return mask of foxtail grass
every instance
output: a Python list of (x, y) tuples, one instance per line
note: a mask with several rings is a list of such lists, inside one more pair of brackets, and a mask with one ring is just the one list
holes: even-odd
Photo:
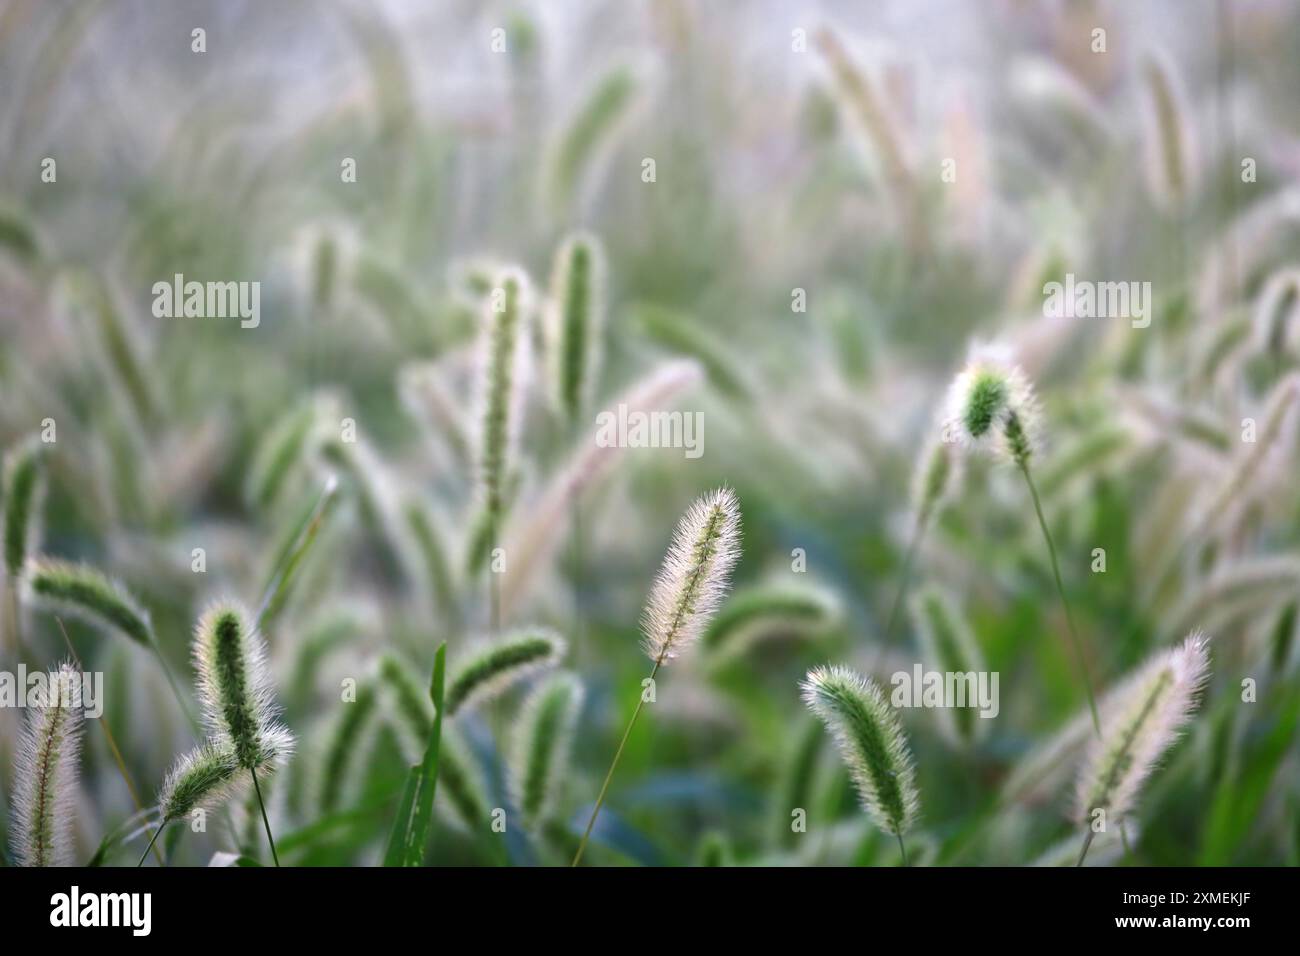
[(339, 703), (341, 709), (328, 735), (320, 775), (318, 797), (321, 812), (327, 814), (337, 810), (341, 805), (350, 780), (365, 750), (365, 738), (377, 714), (379, 700), (373, 681), (367, 679), (358, 681), (353, 701)]
[[(740, 556), (741, 517), (738, 499), (730, 488), (720, 488), (698, 499), (681, 518), (650, 593), (642, 618), (643, 650), (654, 663), (647, 682), (652, 686), (660, 668), (680, 656), (698, 639), (724, 597), (735, 565)], [(623, 751), (647, 698), (644, 692), (640, 696), (607, 773), (571, 865), (578, 866)]]
[[(575, 433), (588, 406), (599, 376), (605, 309), (605, 257), (599, 241), (594, 235), (579, 233), (568, 238), (557, 252), (552, 274), (549, 305), (545, 326), (550, 385), (556, 410), (570, 435)], [(574, 617), (572, 637), (578, 646), (582, 644), (582, 544), (580, 503), (576, 492), (569, 500)]]
[(882, 643), (886, 645), (891, 641), (901, 606), (903, 602), (916, 552), (933, 516), (952, 493), (959, 481), (960, 458), (953, 443), (934, 438), (920, 460), (914, 477), (912, 490), (914, 521), (901, 569), (899, 582), (883, 634)]
[(863, 808), (879, 828), (897, 838), (904, 866), (907, 858), (903, 837), (915, 823), (920, 808), (912, 758), (898, 718), (875, 682), (842, 665), (810, 669), (801, 686), (804, 702), (822, 721), (834, 739), (857, 790)]
[[(935, 669), (944, 673), (977, 673), (985, 671), (983, 656), (966, 621), (960, 614), (955, 603), (946, 592), (932, 584), (917, 594), (912, 608), (916, 629), (925, 655)], [(972, 706), (941, 709), (942, 725), (953, 743), (971, 744), (981, 737), (988, 721), (982, 720)]]
[[(507, 485), (520, 417), (528, 342), (529, 284), (523, 271), (508, 268), (499, 275), (496, 286), (485, 302), (480, 354), (479, 406), (480, 410), (479, 465), (483, 518), (490, 552), (498, 546), (504, 515)], [(498, 576), (494, 572), (489, 579), (489, 615), (492, 634), (501, 626)]]
[(279, 864), (257, 774), (270, 775), (292, 754), (294, 736), (279, 722), (264, 645), (257, 631), (250, 625), (247, 612), (234, 602), (219, 602), (211, 607), (200, 619), (195, 632), (194, 656), (198, 679), (198, 689), (206, 722), (219, 745), (230, 745), (239, 767), (250, 774), (274, 862)]
[(29, 562), (25, 575), (28, 586), (38, 602), (54, 612), (60, 612), (117, 633), (154, 654), (161, 667), (179, 707), (188, 720), (195, 722), (190, 706), (184, 698), (156, 639), (148, 613), (123, 586), (91, 567), (45, 558), (38, 558)]
[(526, 828), (535, 829), (547, 821), (560, 803), (564, 784), (569, 775), (569, 761), (576, 724), (583, 699), (583, 686), (573, 674), (557, 673), (538, 685), (524, 703), (516, 729), (511, 762), (511, 784), (514, 801)]
[(1070, 640), (1077, 658), (1081, 680), (1086, 694), (1095, 732), (1100, 735), (1101, 728), (1094, 689), (1084, 645), (1078, 633), (1070, 603), (1065, 592), (1055, 545), (1044, 514), (1031, 466), (1037, 444), (1040, 414), (1031, 386), (1021, 371), (992, 352), (986, 354), (976, 354), (954, 382), (949, 393), (946, 430), (953, 432), (967, 448), (992, 449), (995, 454), (1014, 463), (1024, 478), (1049, 555), (1055, 585), (1064, 610)]
[(1095, 835), (1098, 810), (1104, 814), (1104, 827), (1120, 826), (1135, 807), (1142, 786), (1166, 751), (1171, 747), (1197, 707), (1209, 673), (1208, 638), (1194, 631), (1178, 647), (1157, 652), (1134, 674), (1127, 679), (1108, 702), (1102, 734), (1090, 747), (1079, 774), (1075, 807), (1076, 819), (1088, 828), (1078, 862), (1082, 866)]
[(18, 584), (28, 557), (38, 538), (44, 483), (43, 450), (41, 444), (32, 437), (16, 445), (5, 456), (2, 479), (3, 491), (3, 554), (6, 577), (5, 586), (11, 632), (16, 651), (22, 651), (20, 593)]
[(831, 591), (813, 585), (773, 584), (756, 586), (736, 592), (718, 611), (701, 634), (700, 644), (703, 651), (715, 665), (733, 659), (758, 641), (776, 635), (814, 635), (825, 631), (837, 624), (842, 614), (840, 603)]
[(566, 644), (558, 634), (544, 629), (533, 629), (507, 635), (496, 641), (484, 645), (458, 665), (447, 686), (445, 707), (448, 717), (494, 699), (515, 684), (542, 670), (555, 666), (565, 654)]
[(73, 827), (77, 795), (79, 758), (84, 722), (81, 691), (81, 675), (68, 663), (63, 663), (35, 693), (37, 697), (20, 740), (14, 767), (13, 822), (13, 850), (20, 865), (38, 867), (74, 865)]

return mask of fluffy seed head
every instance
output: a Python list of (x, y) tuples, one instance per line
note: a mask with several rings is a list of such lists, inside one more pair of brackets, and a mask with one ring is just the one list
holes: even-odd
[(36, 559), (28, 564), (26, 576), (30, 589), (38, 601), (53, 609), (78, 617), (94, 625), (110, 627), (144, 647), (152, 646), (153, 634), (148, 614), (122, 586), (91, 567), (47, 559)]
[(557, 410), (571, 423), (576, 421), (587, 405), (599, 374), (600, 339), (604, 322), (605, 259), (598, 239), (588, 234), (578, 234), (569, 238), (558, 251), (553, 270), (546, 326), (550, 378)]
[(931, 441), (919, 463), (914, 476), (912, 493), (913, 507), (921, 520), (927, 520), (954, 491), (960, 480), (960, 467), (961, 459), (953, 442), (945, 442), (940, 437)]
[(4, 522), (4, 553), (5, 569), (11, 578), (17, 577), (32, 546), (39, 520), (40, 503), (43, 487), (43, 473), (41, 457), (42, 445), (34, 439), (28, 439), (15, 446), (5, 457), (3, 474)]
[(36, 704), (30, 712), (16, 755), (12, 814), (15, 857), (24, 866), (73, 866), (73, 821), (76, 799), (79, 751), (84, 720), (80, 674), (66, 661), (44, 686), (35, 687)]
[[(983, 656), (965, 620), (958, 612), (956, 605), (945, 592), (934, 586), (927, 586), (916, 595), (912, 604), (912, 614), (926, 660), (936, 670), (946, 673), (977, 673), (985, 670)], [(951, 741), (959, 743), (971, 742), (981, 736), (989, 721), (981, 719), (969, 699), (965, 707), (941, 709), (941, 726)]]
[(533, 691), (523, 706), (514, 742), (511, 782), (514, 799), (527, 828), (546, 820), (555, 809), (569, 771), (568, 767), (574, 732), (583, 697), (583, 686), (573, 674), (559, 673), (548, 678)]
[(511, 451), (517, 429), (523, 392), (524, 361), (527, 344), (526, 325), (529, 308), (529, 284), (526, 276), (521, 270), (509, 269), (499, 275), (496, 286), (485, 299), (480, 363), (480, 436), (479, 465), (485, 504), (489, 513), (496, 519), (501, 510)]
[(206, 720), (219, 745), (230, 745), (241, 768), (271, 773), (292, 753), (294, 737), (278, 720), (264, 644), (259, 634), (249, 626), (247, 613), (238, 603), (218, 602), (209, 608), (200, 619), (195, 632), (194, 657), (198, 678), (198, 689)]
[(447, 686), (444, 703), (447, 715), (451, 716), (463, 709), (494, 698), (518, 682), (539, 671), (556, 665), (566, 652), (565, 641), (557, 634), (544, 628), (509, 635), (494, 643), (485, 645), (461, 664)]
[(765, 638), (776, 636), (795, 636), (814, 635), (831, 627), (840, 619), (842, 610), (835, 594), (824, 588), (812, 585), (781, 584), (754, 587), (738, 591), (721, 606), (718, 612), (702, 631), (700, 642), (703, 649), (715, 661), (732, 658)]
[(696, 500), (680, 520), (649, 597), (642, 621), (644, 651), (655, 663), (665, 663), (679, 656), (701, 633), (717, 609), (728, 588), (731, 573), (740, 555), (741, 519), (738, 498), (730, 488), (720, 488)]
[(1110, 822), (1124, 818), (1133, 808), (1142, 785), (1193, 715), (1209, 673), (1208, 637), (1194, 631), (1176, 648), (1157, 652), (1109, 698), (1102, 712), (1102, 736), (1092, 742), (1082, 767), (1078, 782), (1075, 812), (1077, 820), (1087, 823), (1096, 809), (1104, 809)]
[(340, 703), (341, 710), (334, 722), (329, 735), (321, 770), (318, 793), (321, 811), (326, 814), (340, 807), (353, 775), (353, 770), (362, 760), (367, 749), (366, 742), (373, 718), (377, 712), (378, 698), (373, 682), (368, 679), (357, 683), (355, 700)]
[(897, 716), (874, 681), (842, 665), (810, 669), (801, 686), (804, 702), (823, 722), (833, 737), (856, 786), (863, 807), (881, 829), (901, 836), (907, 832), (916, 820), (919, 809), (912, 759)]
[(999, 351), (984, 347), (976, 350), (969, 363), (957, 377), (950, 388), (945, 416), (944, 436), (973, 448), (991, 448), (999, 454), (1018, 462), (1027, 461), (1036, 443), (1038, 420), (1037, 404), (1028, 381), (1020, 369), (1006, 361)]
[(178, 759), (166, 777), (159, 798), (159, 807), (164, 822), (179, 819), (199, 807), (211, 810), (233, 795), (242, 779), (240, 764), (233, 748), (228, 745), (209, 741)]

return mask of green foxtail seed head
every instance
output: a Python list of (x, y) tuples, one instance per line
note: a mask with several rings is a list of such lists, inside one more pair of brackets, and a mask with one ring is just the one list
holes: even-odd
[(599, 374), (600, 346), (604, 323), (605, 260), (599, 240), (592, 235), (577, 234), (565, 241), (557, 253), (553, 270), (546, 322), (547, 350), (551, 386), (557, 410), (569, 424), (576, 423), (588, 404)]
[(774, 637), (817, 635), (834, 626), (841, 618), (841, 606), (832, 591), (814, 585), (782, 583), (739, 590), (724, 603), (702, 632), (701, 643), (703, 650), (714, 660), (731, 659), (759, 641)]
[(1132, 811), (1142, 785), (1164, 753), (1170, 748), (1195, 711), (1209, 674), (1208, 638), (1194, 631), (1178, 647), (1157, 652), (1106, 701), (1102, 716), (1102, 736), (1092, 741), (1078, 777), (1075, 816), (1080, 823), (1091, 824), (1096, 810), (1105, 810), (1107, 827), (1113, 826)]
[(1266, 353), (1282, 355), (1292, 350), (1297, 333), (1296, 311), (1300, 303), (1300, 269), (1285, 268), (1271, 276), (1256, 299), (1252, 324), (1257, 349)]
[(1036, 444), (1039, 414), (1036, 401), (1026, 378), (1020, 370), (1007, 362), (1000, 349), (984, 346), (975, 349), (971, 360), (955, 380), (949, 391), (944, 419), (944, 441), (955, 441), (975, 449), (992, 448), (995, 452), (1020, 464), (1026, 464)]
[(354, 776), (355, 769), (363, 763), (364, 756), (369, 750), (368, 741), (378, 710), (378, 697), (373, 681), (368, 678), (357, 682), (354, 700), (340, 702), (338, 712), (329, 735), (321, 768), (318, 796), (321, 813), (328, 813), (339, 808)]
[(484, 302), (480, 352), (479, 395), (479, 466), (485, 508), (492, 521), (499, 522), (505, 495), (505, 486), (520, 416), (528, 351), (527, 319), (530, 308), (528, 279), (521, 270), (509, 269), (502, 272)]
[(623, 118), (634, 101), (637, 89), (637, 80), (631, 68), (621, 65), (615, 67), (599, 80), (584, 100), (555, 147), (549, 163), (549, 187), (552, 206), (557, 211), (564, 209), (577, 197), (584, 184), (584, 178), (593, 161), (616, 132)]
[(526, 827), (532, 828), (545, 821), (557, 809), (564, 783), (569, 775), (569, 761), (575, 729), (583, 698), (583, 686), (573, 674), (557, 673), (540, 683), (525, 702), (517, 725), (510, 768), (512, 795)]
[[(954, 603), (945, 592), (932, 585), (921, 590), (912, 601), (912, 615), (925, 658), (935, 670), (944, 673), (977, 675), (985, 670), (983, 656), (964, 618), (960, 616)], [(980, 717), (975, 701), (973, 684), (964, 684), (972, 693), (964, 700), (964, 706), (943, 708), (940, 713), (941, 725), (949, 739), (955, 743), (970, 743), (982, 736), (989, 721)]]
[(912, 759), (897, 716), (876, 684), (845, 666), (833, 666), (810, 669), (801, 687), (805, 703), (824, 723), (834, 739), (857, 788), (863, 807), (882, 830), (902, 837), (915, 822), (919, 807)]
[(566, 645), (560, 635), (545, 629), (533, 629), (508, 635), (473, 652), (457, 668), (455, 674), (448, 682), (445, 695), (446, 714), (451, 717), (461, 710), (494, 698), (516, 683), (539, 671), (555, 666), (565, 653)]
[(412, 762), (417, 761), (424, 752), (435, 715), (435, 711), (428, 688), (416, 678), (406, 663), (394, 654), (386, 654), (380, 658), (378, 666), (378, 680), (387, 706), (404, 742), (404, 748)]
[(490, 814), (484, 783), (476, 762), (453, 724), (444, 724), (442, 731), (443, 736), (440, 747), (437, 798), (456, 820), (469, 832), (481, 832)]
[(945, 442), (940, 437), (931, 440), (922, 457), (914, 474), (912, 492), (913, 506), (920, 521), (926, 522), (953, 493), (960, 482), (960, 467), (961, 459), (954, 442)]
[(250, 626), (247, 612), (235, 602), (217, 602), (201, 616), (195, 631), (194, 657), (198, 678), (198, 689), (206, 721), (218, 745), (230, 744), (241, 768), (269, 773), (275, 770), (293, 751), (294, 737), (278, 720), (264, 644), (259, 634)]
[(1164, 55), (1150, 55), (1142, 64), (1142, 74), (1148, 95), (1145, 119), (1145, 140), (1146, 178), (1152, 196), (1158, 206), (1167, 211), (1179, 210), (1190, 197), (1196, 175), (1193, 133), (1188, 121), (1189, 114), (1184, 97), (1170, 63)]
[(731, 573), (740, 556), (741, 516), (738, 499), (730, 488), (720, 488), (696, 500), (680, 520), (650, 593), (642, 619), (643, 650), (656, 663), (665, 663), (677, 657), (698, 638), (713, 616), (727, 591)]
[(166, 777), (159, 798), (159, 808), (164, 822), (182, 818), (197, 808), (212, 809), (233, 795), (242, 779), (242, 770), (232, 746), (207, 741), (194, 750), (178, 759)]
[(13, 849), (18, 862), (25, 866), (74, 866), (73, 826), (77, 797), (78, 762), (84, 718), (81, 675), (66, 661), (56, 673), (44, 675), (46, 683), (35, 688), (36, 704), (30, 710), (15, 758), (12, 812)]
[(43, 483), (42, 446), (34, 437), (16, 445), (5, 457), (3, 474), (4, 530), (4, 554), (5, 568), (11, 579), (19, 575), (37, 534)]
[(26, 573), (29, 588), (38, 601), (51, 609), (75, 616), (97, 626), (104, 626), (117, 631), (143, 647), (153, 647), (153, 632), (148, 614), (122, 586), (89, 566), (72, 564), (52, 559), (39, 558), (29, 562)]

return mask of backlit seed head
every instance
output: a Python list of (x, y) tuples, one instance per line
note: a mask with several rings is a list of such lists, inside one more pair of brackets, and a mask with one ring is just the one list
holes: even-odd
[(3, 537), (5, 570), (12, 579), (20, 574), (37, 535), (44, 481), (42, 454), (43, 446), (33, 437), (18, 444), (7, 453), (4, 460), (2, 480), (3, 490)]
[(18, 861), (24, 866), (70, 866), (74, 864), (73, 826), (77, 795), (78, 764), (84, 719), (81, 676), (70, 663), (64, 662), (43, 686), (35, 689), (36, 700), (19, 743), (14, 769), (13, 818), (13, 848)]
[(1107, 698), (1103, 708), (1101, 737), (1091, 743), (1078, 780), (1075, 813), (1079, 822), (1090, 822), (1094, 810), (1103, 809), (1111, 820), (1119, 820), (1132, 811), (1141, 787), (1165, 752), (1171, 747), (1197, 707), (1209, 673), (1208, 637), (1194, 631), (1178, 647), (1158, 652)]
[(93, 625), (116, 630), (141, 646), (152, 647), (153, 633), (148, 614), (120, 584), (91, 567), (50, 559), (40, 558), (29, 562), (24, 575), (34, 598), (46, 607), (75, 616)]
[(656, 663), (665, 663), (677, 657), (698, 638), (717, 609), (729, 586), (731, 573), (740, 555), (741, 517), (738, 499), (730, 488), (720, 488), (698, 499), (680, 520), (651, 592), (642, 619), (644, 652)]
[(830, 732), (853, 779), (863, 807), (882, 830), (902, 836), (913, 826), (919, 811), (919, 800), (914, 780), (914, 769), (909, 749), (897, 716), (875, 682), (842, 665), (810, 669), (801, 686), (804, 702), (823, 722)]
[(293, 735), (279, 722), (264, 644), (259, 634), (250, 626), (247, 612), (235, 602), (217, 602), (201, 618), (195, 631), (194, 656), (198, 677), (198, 689), (206, 721), (218, 745), (229, 744), (241, 768), (264, 772), (272, 772), (293, 752)]
[(554, 666), (563, 658), (566, 648), (564, 640), (556, 633), (547, 629), (538, 628), (514, 633), (496, 641), (483, 645), (459, 663), (446, 688), (444, 704), (448, 716), (496, 697), (512, 686), (537, 672)]
[(181, 818), (198, 808), (210, 809), (219, 805), (234, 794), (243, 778), (238, 760), (231, 745), (207, 742), (178, 759), (166, 778), (159, 796), (159, 807), (164, 822)]
[(978, 348), (970, 361), (950, 387), (944, 418), (946, 432), (962, 444), (975, 449), (992, 449), (995, 453), (1019, 463), (1028, 461), (1036, 445), (1039, 417), (1037, 403), (1027, 379), (1019, 368), (1007, 362), (998, 349)]
[(600, 348), (604, 322), (605, 262), (602, 248), (595, 236), (580, 233), (569, 238), (556, 253), (545, 326), (550, 384), (557, 411), (570, 423), (576, 422), (587, 406), (599, 375)]

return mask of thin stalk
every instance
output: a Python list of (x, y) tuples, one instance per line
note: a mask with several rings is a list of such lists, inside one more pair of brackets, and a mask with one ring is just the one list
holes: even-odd
[(155, 637), (151, 642), (151, 648), (159, 662), (168, 684), (182, 712), (196, 732), (200, 732), (200, 725), (182, 695), (169, 666), (164, 657)]
[(887, 624), (882, 639), (882, 644), (888, 644), (892, 636), (910, 576), (914, 558), (924, 531), (928, 516), (927, 512), (921, 511), (917, 516), (903, 562), (899, 584), (891, 609)]
[[(125, 765), (124, 760), (112, 734), (107, 718), (103, 717), (98, 721), (104, 733), (107, 743), (121, 776), (127, 787), (130, 796), (137, 811), (143, 814), (145, 809), (142, 805), (131, 777)], [(85, 672), (81, 662), (71, 642), (62, 618), (56, 615), (56, 619), (70, 654), (78, 670)], [(160, 852), (155, 849), (155, 855), (161, 867), (165, 865)], [(149, 846), (153, 846), (152, 839)]]
[[(613, 760), (604, 780), (592, 813), (571, 865), (575, 867), (579, 864), (595, 822), (602, 807), (605, 796), (622, 753), (645, 702), (645, 695), (643, 690), (615, 754)], [(650, 681), (654, 680), (662, 664), (662, 659), (656, 661), (649, 677)]]
[[(159, 825), (157, 829), (152, 836), (149, 843), (137, 864), (137, 868), (142, 867), (145, 859), (147, 858), (151, 850), (154, 850), (156, 841), (163, 831), (168, 821), (164, 820)], [(161, 856), (159, 856), (160, 861), (160, 865), (166, 865), (161, 863)]]
[(1076, 629), (1070, 605), (1066, 597), (1060, 572), (1056, 550), (1042, 510), (1037, 490), (1026, 462), (1022, 460), (1018, 464), (1029, 488), (1039, 523), (1048, 548), (1056, 586), (1065, 612), (1068, 628), (1080, 666), (1093, 724), (1097, 737), (1101, 736), (1100, 720), (1083, 647)]
[(909, 866), (908, 858), (906, 852), (904, 843), (900, 834), (896, 833), (896, 836), (902, 858), (902, 864), (905, 868)]
[(574, 615), (573, 628), (573, 638), (575, 650), (583, 647), (582, 580), (582, 551), (580, 503), (576, 491), (570, 496), (570, 531), (572, 570), (573, 608)]
[(1082, 867), (1092, 842), (1095, 836), (1095, 831), (1089, 826), (1076, 866), (1077, 867)]
[(280, 864), (274, 841), (265, 808), (263, 799), (255, 770), (250, 768), (250, 774), (252, 778), (255, 792), (275, 866), (278, 868)]

